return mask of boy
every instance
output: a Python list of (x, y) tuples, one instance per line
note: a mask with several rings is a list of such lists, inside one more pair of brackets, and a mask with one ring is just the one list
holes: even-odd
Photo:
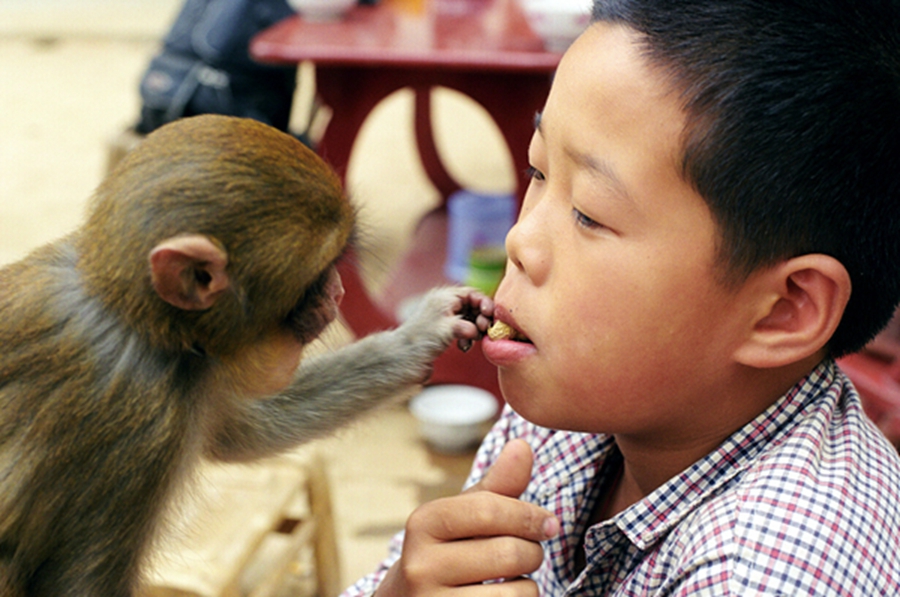
[(377, 573), (359, 582), (348, 594), (638, 595), (900, 595), (900, 458), (862, 413), (858, 396), (832, 359), (861, 347), (887, 322), (900, 296), (900, 175), (900, 3), (874, 0), (596, 0), (593, 23), (563, 57), (529, 151), (534, 174), (518, 222), (507, 238), (509, 261), (492, 316), (515, 329), (510, 338), (484, 341), (484, 354), (497, 365), (507, 408), (479, 451), (467, 492), (424, 505), (409, 518), (403, 543)]

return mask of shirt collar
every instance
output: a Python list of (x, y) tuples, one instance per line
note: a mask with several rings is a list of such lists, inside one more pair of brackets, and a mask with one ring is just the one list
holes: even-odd
[(548, 454), (536, 463), (537, 467), (533, 480), (536, 484), (536, 493), (542, 500), (554, 495), (564, 488), (568, 487), (573, 479), (590, 481), (595, 476), (598, 463), (604, 462), (615, 447), (615, 441), (612, 436), (604, 434), (572, 433), (567, 434), (566, 441), (558, 444), (550, 443), (542, 447)]
[(615, 523), (631, 542), (644, 551), (658, 541), (707, 498), (752, 464), (764, 450), (798, 424), (798, 414), (835, 382), (836, 366), (830, 359), (819, 364), (813, 371), (767, 409), (727, 439), (715, 450), (615, 517)]

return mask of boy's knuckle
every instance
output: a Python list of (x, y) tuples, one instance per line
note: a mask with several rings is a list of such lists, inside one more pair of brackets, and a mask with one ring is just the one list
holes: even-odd
[(442, 540), (457, 538), (462, 531), (464, 523), (459, 520), (460, 512), (464, 512), (466, 508), (456, 505), (454, 498), (444, 498), (427, 503), (414, 510), (407, 520), (406, 531), (408, 535), (421, 536), (425, 535)]
[(518, 580), (499, 583), (492, 583), (481, 586), (482, 594), (486, 597), (538, 597), (539, 593), (537, 585), (535, 582), (528, 579), (516, 579)]
[(407, 557), (401, 560), (401, 570), (405, 583), (410, 587), (414, 588), (426, 585), (431, 577), (431, 571), (427, 561), (423, 561), (421, 558)]
[(502, 570), (509, 575), (521, 575), (532, 571), (539, 566), (543, 556), (543, 552), (539, 545), (522, 539), (507, 536), (497, 538), (493, 551), (494, 564), (497, 570)]
[(426, 505), (418, 508), (413, 511), (407, 519), (406, 528), (407, 534), (414, 535), (429, 532), (433, 524), (433, 517), (430, 505)]
[(530, 536), (539, 537), (543, 535), (543, 526), (547, 519), (547, 513), (544, 511), (536, 507), (531, 507), (529, 504), (528, 514), (525, 520), (526, 526), (526, 533)]
[(472, 523), (479, 528), (493, 528), (498, 522), (502, 515), (501, 509), (497, 505), (494, 500), (489, 500), (485, 499), (479, 501), (483, 502), (477, 506), (471, 511)]

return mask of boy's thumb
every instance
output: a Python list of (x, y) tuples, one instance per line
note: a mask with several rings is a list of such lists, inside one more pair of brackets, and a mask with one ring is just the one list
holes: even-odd
[(510, 497), (517, 498), (525, 491), (531, 479), (533, 460), (532, 448), (523, 440), (517, 439), (509, 442), (504, 448), (494, 464), (479, 483), (470, 488), (470, 491), (484, 490)]

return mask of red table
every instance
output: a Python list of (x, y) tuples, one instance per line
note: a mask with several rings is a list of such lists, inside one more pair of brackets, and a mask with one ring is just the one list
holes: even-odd
[[(316, 88), (321, 101), (334, 111), (320, 144), (318, 152), (344, 176), (355, 138), (371, 110), (387, 96), (402, 88), (411, 88), (415, 95), (415, 124), (417, 147), (426, 173), (445, 199), (460, 187), (443, 166), (433, 140), (430, 116), (431, 88), (441, 86), (459, 91), (482, 105), (497, 124), (508, 146), (518, 173), (527, 169), (527, 149), (533, 130), (532, 119), (545, 100), (560, 54), (544, 50), (542, 41), (532, 32), (515, 0), (383, 0), (375, 6), (357, 6), (338, 22), (308, 22), (299, 16), (291, 17), (260, 33), (251, 43), (250, 54), (260, 62), (287, 65), (311, 60), (316, 66)], [(392, 312), (378, 305), (370, 296), (351, 263), (341, 270), (347, 292), (342, 309), (344, 318), (358, 336), (397, 325)], [(452, 349), (436, 363), (433, 381), (463, 383), (486, 387), (499, 395), (495, 371), (476, 350), (466, 356)], [(429, 262), (434, 279), (440, 279), (441, 250), (433, 250), (411, 262)], [(523, 192), (524, 177), (519, 183), (518, 194)]]

